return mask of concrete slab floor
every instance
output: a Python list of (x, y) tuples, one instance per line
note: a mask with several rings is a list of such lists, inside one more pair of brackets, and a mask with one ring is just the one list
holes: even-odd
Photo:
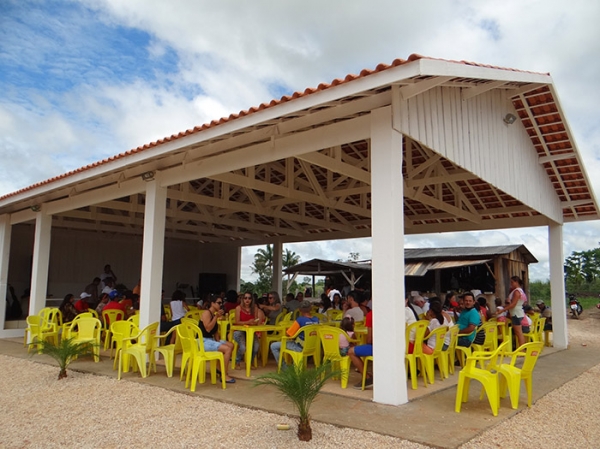
[[(338, 381), (330, 381), (311, 409), (311, 415), (313, 420), (340, 426), (371, 431), (441, 448), (456, 448), (484, 431), (501, 423), (518, 412), (512, 409), (508, 398), (502, 400), (498, 418), (492, 415), (487, 399), (479, 400), (480, 387), (473, 381), (468, 403), (463, 404), (461, 414), (454, 413), (455, 389), (457, 374), (441, 383), (437, 378), (434, 385), (424, 389), (422, 380), (409, 403), (401, 406), (388, 406), (371, 402), (372, 391), (359, 391), (351, 388), (352, 382), (358, 382), (358, 374), (352, 372), (348, 390), (342, 390)], [(167, 378), (163, 367), (159, 365), (158, 372), (144, 379), (140, 378), (138, 373), (124, 373), (123, 380), (151, 385), (186, 394), (192, 394), (216, 400), (281, 414), (294, 415), (293, 409), (272, 387), (254, 387), (252, 379), (246, 379), (242, 371), (231, 371), (238, 383), (228, 385), (226, 390), (211, 384), (198, 385), (195, 393), (189, 392), (179, 380), (179, 368), (175, 369), (174, 378)], [(545, 350), (538, 362), (534, 373), (533, 402), (537, 400), (600, 362), (600, 352), (590, 347), (577, 346), (565, 351)], [(55, 364), (49, 357), (38, 355), (28, 356), (21, 339), (0, 339), (0, 354), (44, 363)], [(111, 377), (117, 377), (106, 352), (101, 362), (95, 364), (91, 358), (78, 360), (71, 365), (70, 369)], [(526, 407), (526, 391), (522, 388), (519, 406), (521, 411)], [(267, 368), (253, 371), (253, 377), (274, 368), (270, 363)]]

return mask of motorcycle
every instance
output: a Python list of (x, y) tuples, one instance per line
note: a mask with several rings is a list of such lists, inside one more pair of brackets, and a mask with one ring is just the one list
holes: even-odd
[(569, 303), (569, 307), (571, 311), (573, 318), (579, 319), (579, 317), (582, 313), (583, 309), (575, 294), (570, 294), (568, 295)]

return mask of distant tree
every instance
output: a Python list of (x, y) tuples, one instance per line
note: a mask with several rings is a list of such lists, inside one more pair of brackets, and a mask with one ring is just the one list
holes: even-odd
[[(258, 275), (258, 279), (254, 284), (255, 290), (258, 294), (267, 292), (272, 288), (273, 270), (273, 245), (266, 245), (266, 247), (258, 249), (254, 256), (254, 262), (251, 266), (252, 272)], [(285, 249), (282, 255), (282, 264), (283, 268), (288, 268), (298, 264), (301, 259), (295, 252)], [(294, 287), (295, 282), (292, 282), (292, 276), (288, 274), (285, 292)]]
[(578, 290), (582, 288), (586, 288), (595, 283), (596, 280), (600, 278), (600, 248), (585, 251), (573, 252), (570, 256), (566, 258), (564, 267), (567, 290)]

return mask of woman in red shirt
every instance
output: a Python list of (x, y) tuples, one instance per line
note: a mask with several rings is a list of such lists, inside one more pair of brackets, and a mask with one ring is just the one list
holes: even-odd
[[(265, 315), (254, 303), (252, 292), (245, 292), (241, 304), (236, 307), (235, 312), (235, 325), (256, 325), (264, 323)], [(236, 357), (236, 369), (240, 369), (241, 360), (243, 359), (246, 351), (246, 332), (237, 330), (233, 333), (233, 338), (238, 344), (238, 349)], [(258, 352), (259, 346), (258, 334), (256, 332), (252, 350), (252, 360)]]

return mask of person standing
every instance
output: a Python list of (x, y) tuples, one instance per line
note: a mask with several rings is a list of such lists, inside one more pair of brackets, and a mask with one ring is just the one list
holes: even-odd
[(88, 302), (91, 308), (95, 308), (99, 305), (98, 289), (101, 279), (97, 276), (93, 281), (84, 288), (84, 292), (91, 295)]
[(104, 267), (104, 271), (103, 272), (100, 276), (100, 288), (103, 289), (108, 285), (105, 281), (107, 278), (111, 278), (114, 284), (117, 280), (117, 277), (113, 271), (110, 264), (106, 264)]
[(510, 288), (511, 290), (508, 299), (510, 302), (504, 309), (510, 311), (513, 333), (517, 340), (517, 348), (521, 346), (525, 343), (525, 339), (522, 328), (522, 321), (525, 314), (522, 306), (527, 302), (527, 297), (522, 287), (524, 282), (517, 276), (510, 277)]

